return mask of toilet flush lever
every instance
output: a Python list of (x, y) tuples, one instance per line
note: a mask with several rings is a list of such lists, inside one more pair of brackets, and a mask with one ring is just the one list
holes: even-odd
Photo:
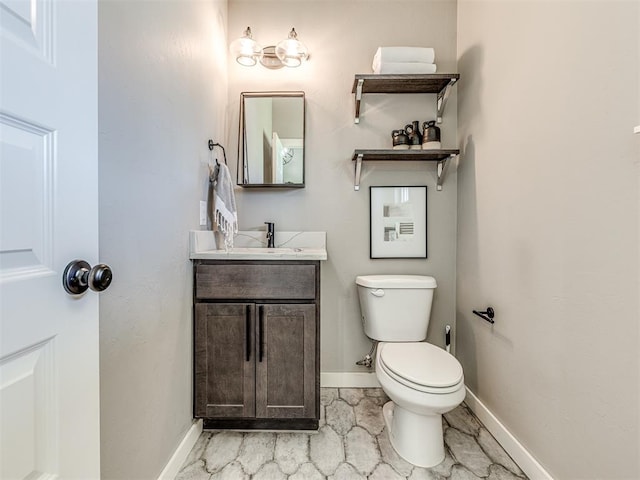
[(370, 293), (374, 296), (379, 297), (383, 297), (385, 293), (383, 289), (378, 289), (374, 290), (371, 290)]

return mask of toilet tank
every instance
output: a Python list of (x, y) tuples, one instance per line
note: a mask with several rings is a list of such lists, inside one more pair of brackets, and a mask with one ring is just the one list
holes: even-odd
[(368, 275), (356, 277), (361, 314), (365, 334), (372, 339), (380, 341), (420, 341), (426, 339), (430, 317), (433, 295), (436, 285), (436, 279), (429, 276), (407, 275)]

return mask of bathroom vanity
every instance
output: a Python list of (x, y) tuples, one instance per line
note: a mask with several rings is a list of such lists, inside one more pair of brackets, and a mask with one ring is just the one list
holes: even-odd
[[(194, 417), (204, 419), (204, 428), (265, 429), (317, 429), (319, 418), (319, 379), (320, 261), (326, 259), (326, 250), (323, 245), (272, 248), (239, 246), (229, 251), (210, 249), (192, 236), (199, 234), (203, 237), (212, 232), (192, 232), (191, 252), (194, 268)], [(276, 245), (287, 243), (281, 241), (286, 232), (276, 236)], [(254, 235), (265, 232), (249, 232)]]

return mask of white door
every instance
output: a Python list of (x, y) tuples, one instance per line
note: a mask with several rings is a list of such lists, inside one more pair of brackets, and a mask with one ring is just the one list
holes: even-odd
[(95, 291), (73, 296), (63, 290), (62, 275), (68, 261), (81, 258), (93, 264), (98, 261), (97, 127), (97, 0), (0, 0), (0, 479), (68, 478), (89, 479), (99, 477), (99, 390), (98, 299)]

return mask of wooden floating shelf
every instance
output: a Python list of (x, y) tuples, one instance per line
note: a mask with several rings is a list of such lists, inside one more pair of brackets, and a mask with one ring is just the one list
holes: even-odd
[(452, 80), (455, 82), (460, 78), (460, 74), (356, 74), (353, 85), (352, 93), (357, 93), (359, 81), (362, 81), (362, 93), (440, 93)]
[(355, 150), (351, 160), (356, 162), (355, 169), (354, 188), (357, 192), (360, 188), (360, 181), (362, 165), (362, 161), (382, 161), (386, 162), (405, 161), (433, 161), (437, 162), (437, 172), (438, 178), (436, 187), (438, 191), (442, 190), (442, 184), (451, 159), (459, 155), (459, 149), (419, 150), (402, 150), (384, 149), (382, 150)]
[(355, 123), (359, 123), (362, 95), (378, 93), (386, 94), (393, 93), (403, 93), (407, 94), (420, 93), (437, 94), (437, 122), (441, 124), (444, 108), (451, 88), (460, 78), (460, 74), (356, 74), (351, 92), (355, 94)]
[(357, 160), (358, 155), (362, 155), (362, 161), (440, 161), (459, 154), (459, 149), (453, 149), (416, 150), (371, 149), (360, 149), (354, 151), (352, 158), (353, 161)]

